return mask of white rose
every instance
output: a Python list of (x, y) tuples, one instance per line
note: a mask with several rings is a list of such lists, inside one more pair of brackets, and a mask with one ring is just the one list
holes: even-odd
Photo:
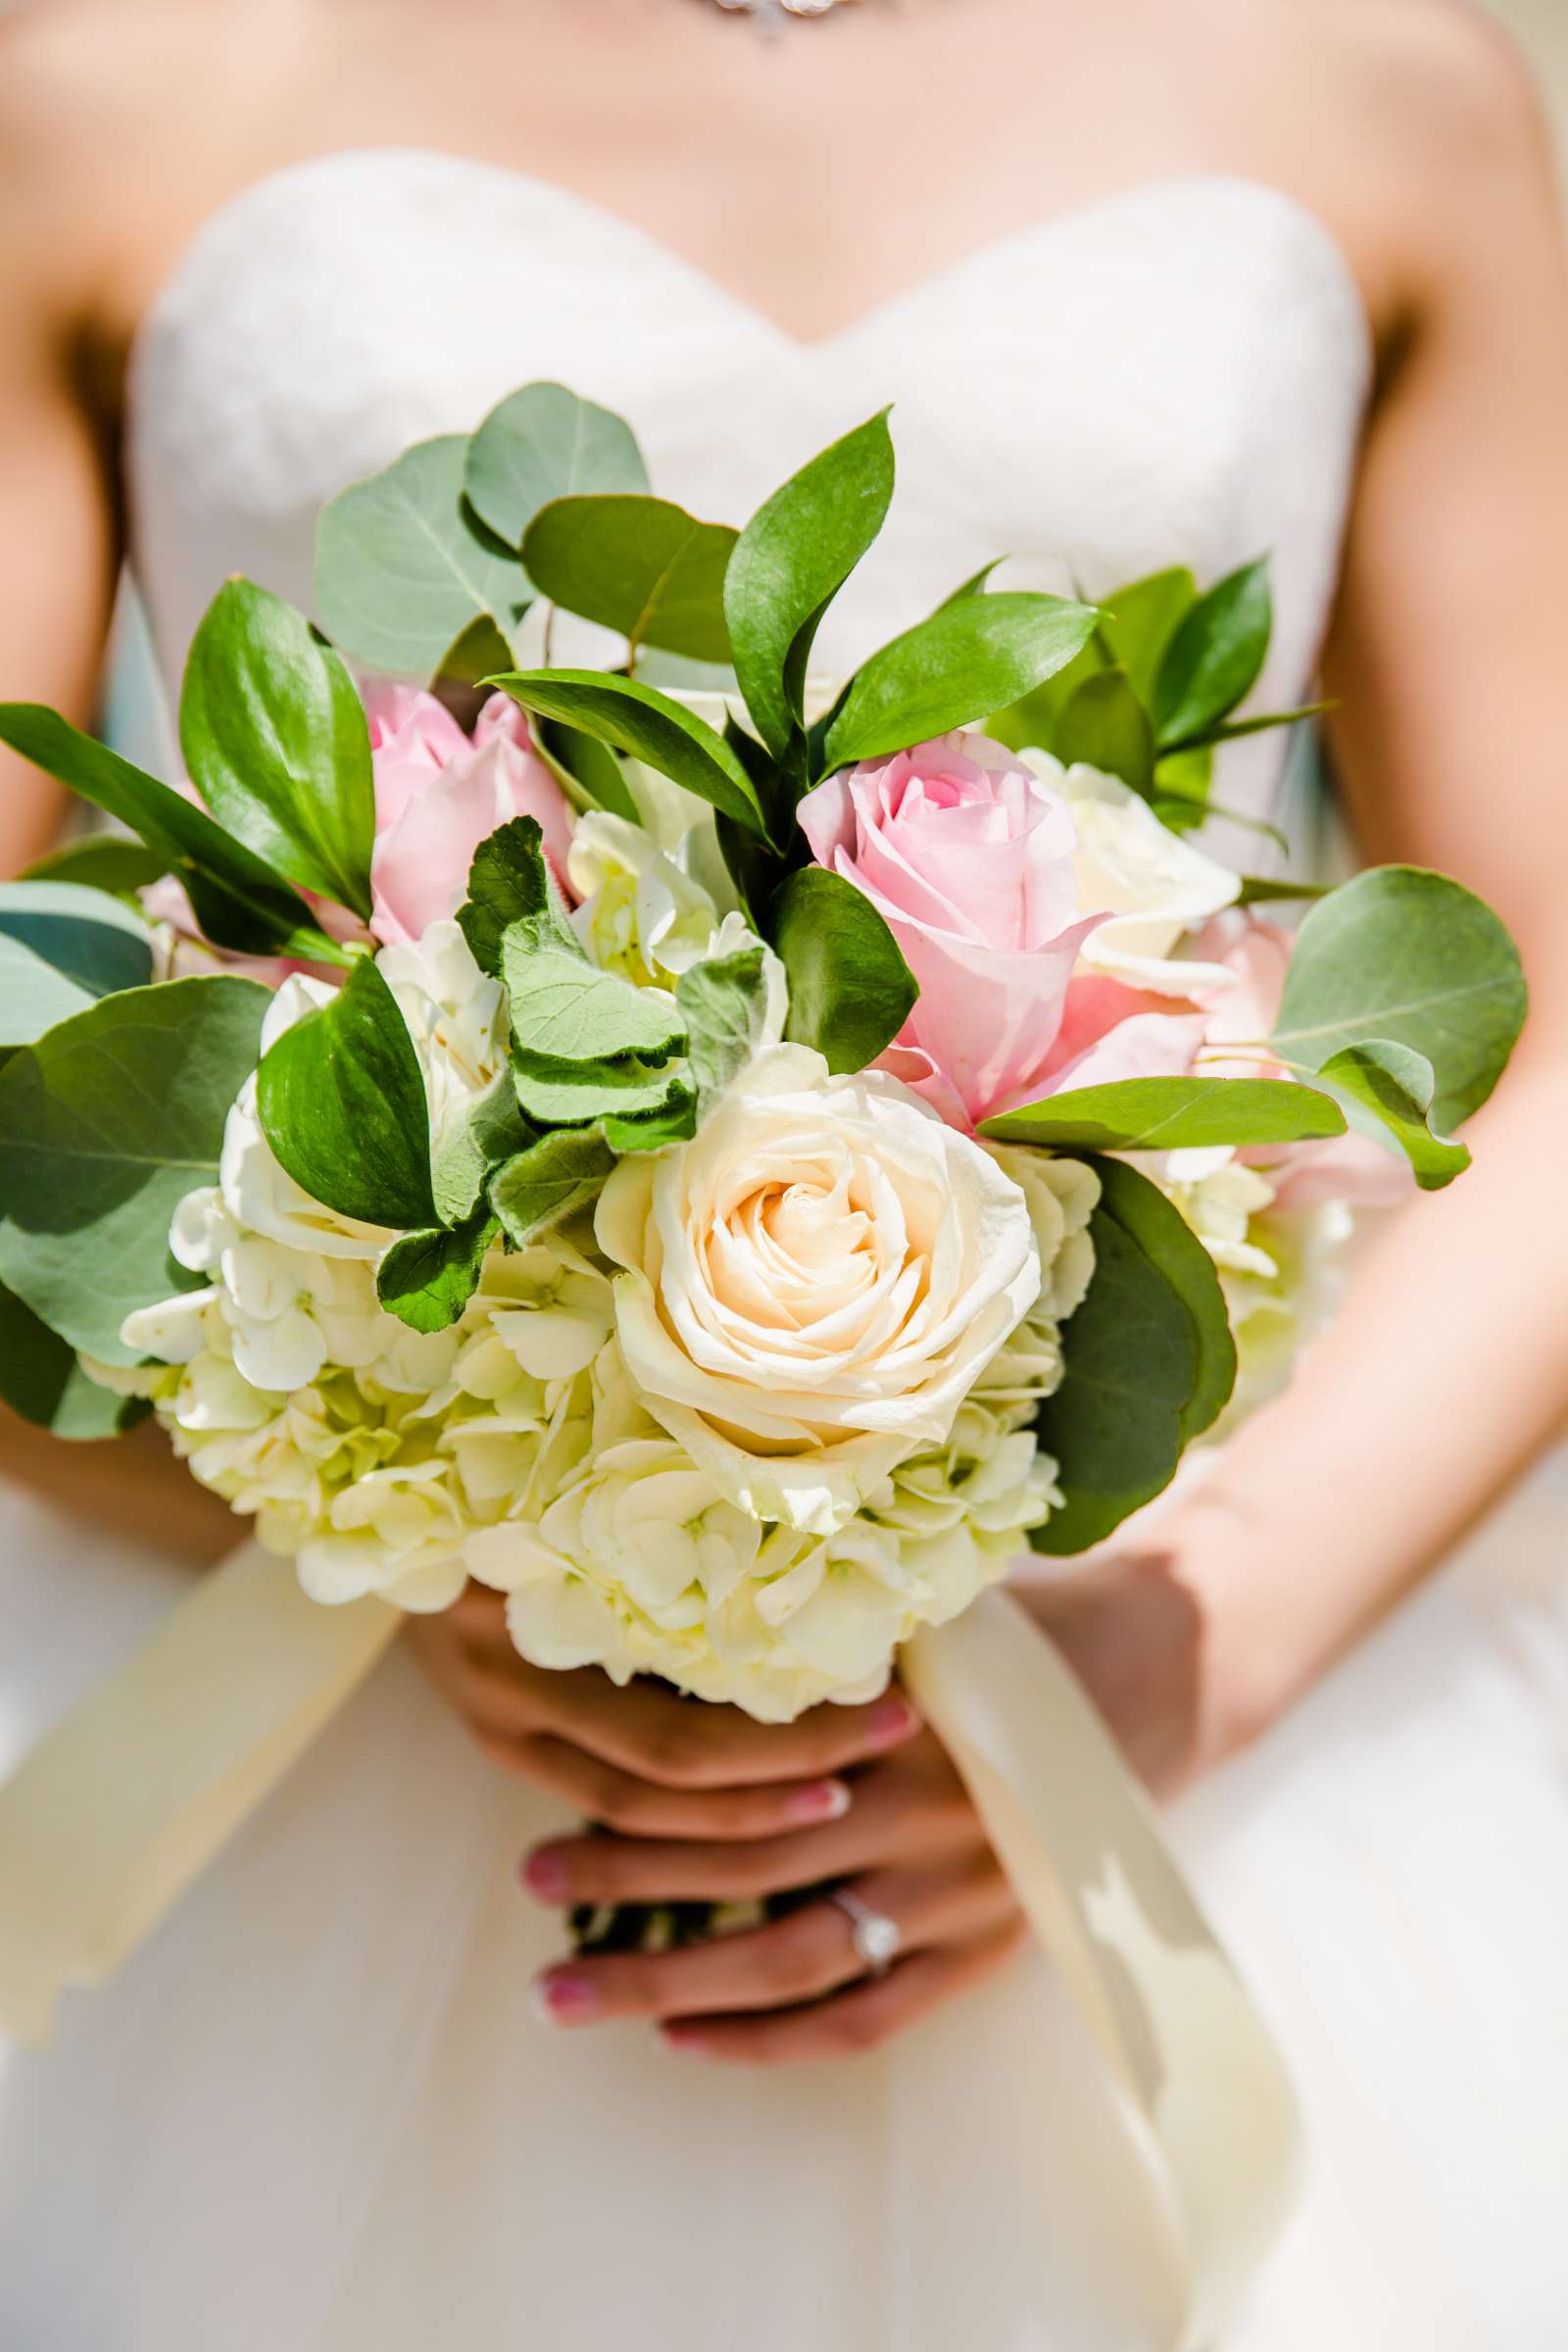
[(754, 1515), (822, 1535), (842, 1526), (900, 1459), (944, 1438), (976, 1376), (1035, 1300), (1041, 1284), (1038, 1253), (1025, 1196), (982, 1147), (946, 1126), (907, 1087), (880, 1072), (831, 1078), (821, 1056), (802, 1047), (779, 1047), (760, 1056), (726, 1093), (695, 1140), (659, 1154), (623, 1158), (604, 1188), (595, 1221), (600, 1247), (615, 1266), (615, 1322), (626, 1364), (650, 1410), (729, 1496)]
[(1240, 887), (1240, 876), (1208, 858), (1160, 822), (1148, 803), (1120, 780), (1079, 763), (1067, 768), (1048, 754), (1030, 749), (1018, 757), (1069, 806), (1077, 835), (1074, 862), (1080, 912), (1108, 911), (1112, 917), (1090, 936), (1080, 953), (1081, 964), (1136, 989), (1184, 997), (1196, 987), (1229, 986), (1233, 976), (1225, 968), (1182, 959), (1176, 953), (1183, 936), (1234, 902)]

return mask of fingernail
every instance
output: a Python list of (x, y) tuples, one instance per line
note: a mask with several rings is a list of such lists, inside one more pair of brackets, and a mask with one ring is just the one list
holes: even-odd
[(870, 1743), (879, 1748), (893, 1745), (906, 1738), (917, 1728), (919, 1719), (913, 1707), (902, 1694), (895, 1693), (884, 1699), (871, 1717), (868, 1729)]
[(818, 1823), (842, 1818), (849, 1810), (852, 1802), (851, 1790), (843, 1781), (830, 1779), (798, 1788), (786, 1798), (782, 1810), (788, 1820), (804, 1823)]
[(662, 2037), (666, 2047), (677, 2054), (709, 2055), (710, 2051), (710, 2044), (707, 2036), (698, 2030), (677, 2024), (662, 2028)]
[(556, 1902), (565, 1899), (568, 1884), (567, 1871), (560, 1855), (548, 1848), (536, 1849), (525, 1857), (520, 1874), (525, 1886), (542, 1900)]
[(535, 2015), (543, 2024), (575, 2025), (587, 2022), (598, 2014), (601, 2006), (597, 1990), (585, 1976), (548, 1973), (533, 1981), (529, 1990), (529, 2001)]

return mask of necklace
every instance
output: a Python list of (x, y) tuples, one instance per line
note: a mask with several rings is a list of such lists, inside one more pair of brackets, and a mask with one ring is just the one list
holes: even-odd
[(844, 0), (716, 0), (716, 5), (728, 12), (772, 18), (780, 14), (802, 18), (823, 17), (836, 6), (844, 4)]

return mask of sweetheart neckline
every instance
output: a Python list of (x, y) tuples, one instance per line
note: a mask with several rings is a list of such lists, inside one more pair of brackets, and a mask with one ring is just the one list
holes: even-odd
[(949, 292), (968, 274), (1037, 242), (1048, 243), (1120, 213), (1132, 213), (1174, 194), (1204, 190), (1266, 205), (1294, 225), (1324, 263), (1354, 314), (1368, 366), (1376, 350), (1376, 334), (1366, 294), (1340, 237), (1307, 203), (1266, 180), (1244, 173), (1193, 171), (1164, 173), (1069, 206), (985, 238), (951, 261), (879, 298), (841, 326), (817, 337), (801, 337), (762, 305), (734, 288), (641, 223), (594, 198), (518, 167), (436, 147), (391, 144), (338, 148), (279, 166), (249, 181), (204, 216), (175, 255), (140, 313), (127, 349), (126, 382), (133, 388), (139, 361), (207, 261), (257, 210), (314, 179), (374, 164), (410, 165), (501, 182), (571, 214), (603, 238), (643, 250), (659, 267), (676, 271), (709, 300), (721, 303), (787, 353), (808, 360), (824, 357), (913, 306)]

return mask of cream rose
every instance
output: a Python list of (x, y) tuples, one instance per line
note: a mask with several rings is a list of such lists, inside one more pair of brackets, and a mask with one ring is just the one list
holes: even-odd
[(906, 1087), (883, 1072), (832, 1078), (819, 1054), (799, 1046), (760, 1054), (692, 1142), (659, 1155), (626, 1157), (607, 1182), (596, 1216), (599, 1245), (613, 1266), (616, 1327), (627, 1367), (651, 1411), (729, 1498), (756, 1517), (824, 1536), (843, 1525), (903, 1458), (945, 1438), (972, 1383), (1037, 1298), (1041, 1282), (1038, 1249), (1024, 1193), (985, 1150), (943, 1124)]

